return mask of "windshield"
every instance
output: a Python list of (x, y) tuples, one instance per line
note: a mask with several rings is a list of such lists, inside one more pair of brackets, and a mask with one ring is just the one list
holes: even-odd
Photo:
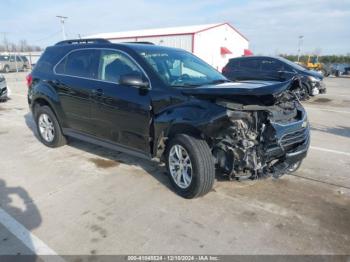
[(226, 82), (230, 81), (209, 65), (190, 53), (178, 50), (149, 50), (145, 51), (143, 50), (138, 52), (153, 68), (164, 81), (167, 85), (175, 87), (189, 87)]
[(7, 56), (0, 56), (0, 61), (8, 61), (9, 57)]
[(299, 65), (298, 64), (287, 59), (282, 57), (279, 57), (279, 59), (293, 67), (293, 68), (304, 71), (306, 70), (305, 68)]

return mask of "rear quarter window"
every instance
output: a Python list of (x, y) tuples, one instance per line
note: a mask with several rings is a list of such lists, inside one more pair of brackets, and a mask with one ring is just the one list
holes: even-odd
[(48, 47), (43, 53), (36, 64), (34, 68), (32, 73), (37, 74), (51, 74), (53, 71), (54, 66), (58, 63), (58, 62), (67, 52), (63, 49), (62, 48)]

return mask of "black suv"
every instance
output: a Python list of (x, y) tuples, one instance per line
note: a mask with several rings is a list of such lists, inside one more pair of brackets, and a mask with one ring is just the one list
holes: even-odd
[(242, 57), (230, 59), (227, 65), (223, 68), (222, 72), (224, 76), (233, 81), (250, 81), (255, 80), (278, 81), (285, 81), (297, 75), (298, 75), (301, 81), (300, 98), (301, 100), (305, 100), (312, 96), (322, 93), (326, 93), (326, 88), (323, 82), (323, 76), (317, 72), (308, 70), (303, 67), (284, 58), (280, 57), (258, 56), (251, 56), (247, 57)]
[(309, 127), (305, 111), (293, 92), (298, 83), (294, 80), (274, 84), (232, 83), (210, 66), (192, 54), (183, 50), (158, 46), (150, 44), (126, 43), (114, 44), (102, 39), (62, 41), (46, 49), (31, 74), (27, 76), (28, 88), (28, 101), (36, 123), (40, 141), (50, 147), (57, 147), (65, 144), (67, 136), (73, 137), (141, 157), (154, 158), (166, 162), (170, 180), (178, 194), (187, 198), (202, 196), (211, 190), (214, 182), (216, 170), (230, 178), (254, 178), (272, 175), (276, 177), (296, 170), (307, 153), (309, 145)]

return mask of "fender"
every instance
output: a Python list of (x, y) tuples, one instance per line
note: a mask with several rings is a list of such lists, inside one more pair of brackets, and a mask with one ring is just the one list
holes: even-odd
[(62, 128), (66, 127), (66, 125), (64, 119), (65, 119), (65, 115), (60, 104), (60, 100), (58, 95), (55, 89), (47, 82), (42, 82), (44, 83), (39, 83), (32, 86), (30, 94), (30, 106), (33, 113), (34, 111), (34, 106), (38, 100), (44, 100), (51, 108), (57, 117), (60, 121), (60, 124)]
[(226, 117), (226, 109), (221, 106), (202, 100), (192, 100), (191, 102), (187, 101), (183, 103), (170, 106), (154, 116), (154, 139), (155, 143), (152, 150), (153, 156), (159, 157), (165, 151), (165, 141), (178, 133), (186, 133), (200, 137), (206, 140), (208, 137), (208, 133), (210, 128), (216, 121), (219, 117), (220, 119), (225, 115)]

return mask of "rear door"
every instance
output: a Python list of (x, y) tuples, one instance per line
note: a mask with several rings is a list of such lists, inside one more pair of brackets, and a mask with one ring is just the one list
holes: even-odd
[(99, 79), (98, 85), (95, 90), (92, 90), (92, 98), (93, 102), (92, 109), (92, 119), (96, 127), (96, 135), (101, 138), (106, 139), (127, 147), (143, 152), (149, 153), (149, 144), (151, 117), (150, 111), (151, 109), (149, 90), (141, 89), (136, 87), (123, 85), (119, 83), (120, 76), (131, 74), (140, 74), (142, 77), (147, 78), (145, 74), (140, 67), (130, 56), (120, 50), (102, 49), (100, 54), (98, 79)]
[(73, 50), (58, 63), (55, 68), (55, 78), (51, 83), (58, 92), (63, 112), (66, 116), (67, 123), (70, 128), (90, 134), (94, 134), (95, 129), (91, 119), (91, 103), (90, 96), (92, 91), (96, 89), (98, 85), (97, 79), (99, 52), (101, 51), (94, 49), (86, 49)]

